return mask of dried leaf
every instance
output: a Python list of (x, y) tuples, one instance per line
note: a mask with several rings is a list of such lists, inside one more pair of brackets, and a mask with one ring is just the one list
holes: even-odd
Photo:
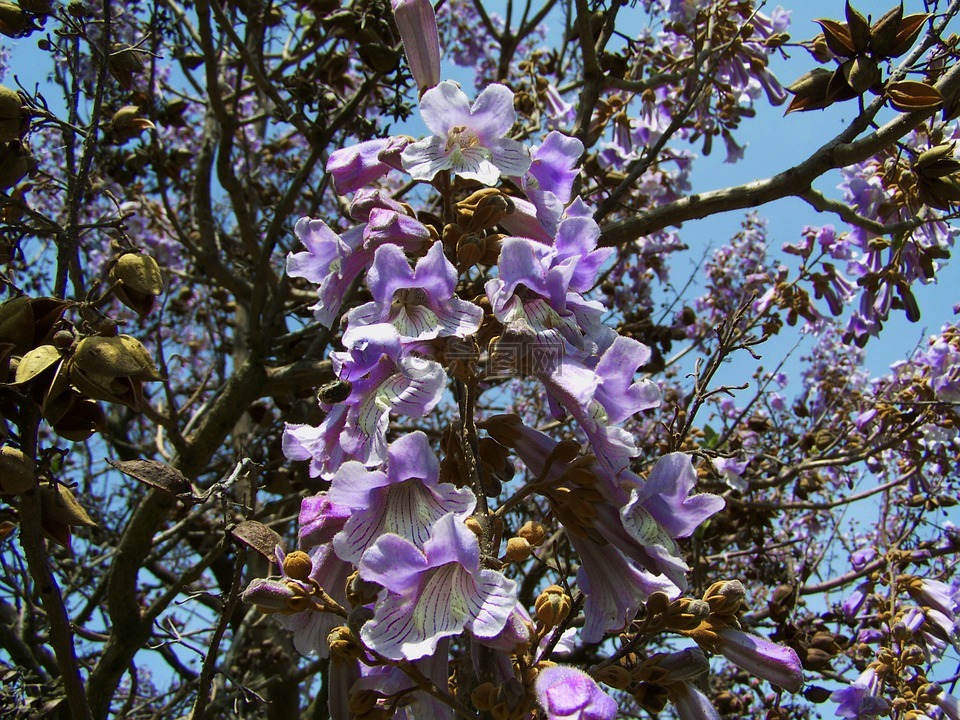
[(185, 502), (199, 502), (199, 498), (195, 496), (190, 482), (179, 470), (163, 463), (148, 459), (125, 461), (106, 461), (112, 466), (121, 472), (145, 484), (173, 495)]
[(944, 99), (937, 89), (932, 86), (922, 82), (906, 80), (889, 84), (885, 90), (890, 103), (895, 109), (905, 112), (910, 112), (931, 109), (939, 107), (943, 104)]
[(276, 559), (275, 552), (277, 546), (283, 547), (282, 537), (268, 526), (256, 521), (242, 521), (231, 530), (231, 535), (237, 540), (256, 551), (272, 562)]

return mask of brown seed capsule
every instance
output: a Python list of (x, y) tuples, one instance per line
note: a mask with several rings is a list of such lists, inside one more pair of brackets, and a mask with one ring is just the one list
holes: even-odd
[(0, 493), (17, 495), (26, 492), (34, 487), (35, 481), (35, 464), (33, 459), (27, 456), (19, 449), (9, 446), (3, 446), (0, 450)]
[(132, 309), (142, 318), (152, 311), (156, 299), (163, 291), (162, 276), (158, 264), (151, 256), (141, 253), (125, 253), (119, 257), (110, 272), (110, 281), (115, 284), (114, 291), (117, 297), (123, 304)]

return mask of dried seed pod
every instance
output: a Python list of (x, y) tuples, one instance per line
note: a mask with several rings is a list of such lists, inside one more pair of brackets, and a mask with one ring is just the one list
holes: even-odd
[(0, 85), (0, 142), (8, 142), (18, 139), (27, 130), (29, 114), (19, 93), (5, 86)]
[(115, 142), (121, 144), (137, 136), (147, 129), (156, 129), (154, 123), (140, 115), (139, 106), (129, 105), (120, 108), (112, 117), (110, 123), (110, 131)]
[(0, 450), (0, 493), (18, 495), (28, 491), (34, 487), (36, 472), (36, 468), (34, 460), (23, 453), (20, 449), (9, 446), (3, 446)]
[(163, 291), (162, 275), (158, 264), (151, 256), (141, 253), (131, 253), (122, 254), (110, 270), (110, 280), (115, 286), (114, 291), (117, 297), (122, 303), (136, 312), (142, 319), (152, 311), (156, 299)]

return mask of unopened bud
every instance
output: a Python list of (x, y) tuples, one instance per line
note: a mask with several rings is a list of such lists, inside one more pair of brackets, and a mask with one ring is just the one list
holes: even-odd
[(535, 612), (539, 621), (545, 629), (552, 629), (564, 621), (572, 609), (572, 600), (561, 587), (556, 585), (551, 585), (544, 590), (535, 601)]
[(530, 520), (526, 522), (518, 531), (518, 536), (527, 540), (530, 545), (535, 546), (539, 546), (545, 538), (546, 534), (546, 527), (539, 522)]
[(463, 522), (466, 526), (478, 539), (482, 540), (483, 536), (483, 529), (479, 521), (474, 516), (470, 516)]
[(497, 688), (492, 682), (484, 682), (477, 686), (471, 693), (471, 700), (475, 708), (483, 712), (489, 711), (495, 702), (497, 697)]
[(507, 546), (505, 555), (505, 559), (510, 562), (522, 561), (526, 559), (530, 556), (532, 548), (531, 544), (524, 538), (520, 537), (512, 537), (507, 542)]
[(710, 586), (704, 594), (703, 598), (710, 606), (713, 613), (721, 615), (733, 615), (738, 612), (745, 597), (745, 589), (739, 580), (717, 582)]
[(286, 555), (283, 564), (283, 571), (285, 575), (293, 579), (301, 581), (307, 581), (313, 568), (312, 560), (309, 555), (305, 552), (298, 550)]
[(345, 626), (339, 626), (331, 630), (327, 637), (327, 642), (332, 655), (340, 659), (347, 660), (356, 660), (363, 656), (363, 651), (358, 645), (349, 628)]
[(393, 0), (392, 4), (397, 25), (412, 74), (421, 94), (438, 84), (440, 80), (440, 54), (436, 15), (431, 0)]
[(632, 681), (632, 673), (625, 668), (619, 665), (610, 665), (605, 667), (593, 674), (594, 679), (611, 687), (622, 690), (627, 688)]

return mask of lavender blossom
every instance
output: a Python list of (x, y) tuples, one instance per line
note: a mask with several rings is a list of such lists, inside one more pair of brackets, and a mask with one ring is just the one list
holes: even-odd
[(878, 680), (876, 671), (873, 667), (869, 667), (851, 684), (844, 688), (834, 691), (829, 698), (837, 704), (836, 713), (838, 717), (847, 718), (854, 720), (867, 720), (888, 714), (890, 705), (884, 698), (877, 696)]
[(616, 717), (618, 708), (617, 702), (603, 691), (593, 678), (577, 668), (557, 665), (541, 670), (536, 679), (534, 687), (538, 702), (545, 711), (549, 720), (612, 720)]
[(719, 650), (726, 658), (741, 668), (782, 688), (791, 693), (798, 693), (803, 683), (801, 664), (797, 653), (791, 648), (774, 643), (761, 637), (731, 628), (725, 628), (718, 631), (720, 639)]
[(482, 308), (454, 296), (458, 272), (444, 255), (441, 243), (436, 242), (418, 262), (415, 269), (411, 269), (404, 253), (398, 246), (391, 244), (383, 245), (377, 249), (372, 266), (367, 275), (367, 283), (374, 300), (349, 311), (345, 317), (351, 328), (385, 322), (396, 328), (402, 340), (426, 340), (446, 336), (465, 337), (478, 331), (483, 314)]
[(390, 138), (380, 138), (357, 143), (334, 151), (327, 160), (326, 171), (332, 176), (337, 193), (342, 195), (355, 191), (385, 175), (392, 168), (379, 159), (379, 154), (389, 147)]
[(351, 508), (354, 512), (334, 540), (335, 551), (343, 560), (358, 563), (364, 550), (383, 534), (392, 533), (412, 542), (421, 550), (429, 538), (434, 523), (449, 512), (462, 521), (474, 510), (476, 499), (470, 490), (439, 482), (439, 462), (431, 449), (426, 434), (418, 431), (401, 437), (388, 446), (386, 472), (368, 471), (359, 462), (347, 462), (342, 465), (332, 479), (329, 494), (331, 501), (339, 506)]
[(359, 569), (362, 578), (382, 585), (388, 592), (376, 605), (374, 618), (361, 628), (361, 638), (370, 649), (392, 660), (415, 660), (434, 653), (440, 640), (467, 630), (479, 638), (494, 638), (503, 629), (516, 604), (516, 582), (495, 571), (480, 568), (479, 544), (475, 535), (453, 514), (448, 514), (434, 524), (432, 537), (426, 541), (422, 552), (410, 541), (393, 534), (382, 535), (364, 554)]
[(465, 93), (453, 82), (445, 81), (425, 93), (420, 102), (421, 116), (433, 135), (407, 146), (402, 153), (403, 166), (415, 180), (432, 181), (438, 172), (449, 170), (462, 177), (490, 185), (495, 184), (502, 174), (521, 177), (530, 166), (530, 156), (521, 143), (504, 137), (516, 120), (512, 91), (502, 85), (493, 84), (484, 89), (471, 106)]

